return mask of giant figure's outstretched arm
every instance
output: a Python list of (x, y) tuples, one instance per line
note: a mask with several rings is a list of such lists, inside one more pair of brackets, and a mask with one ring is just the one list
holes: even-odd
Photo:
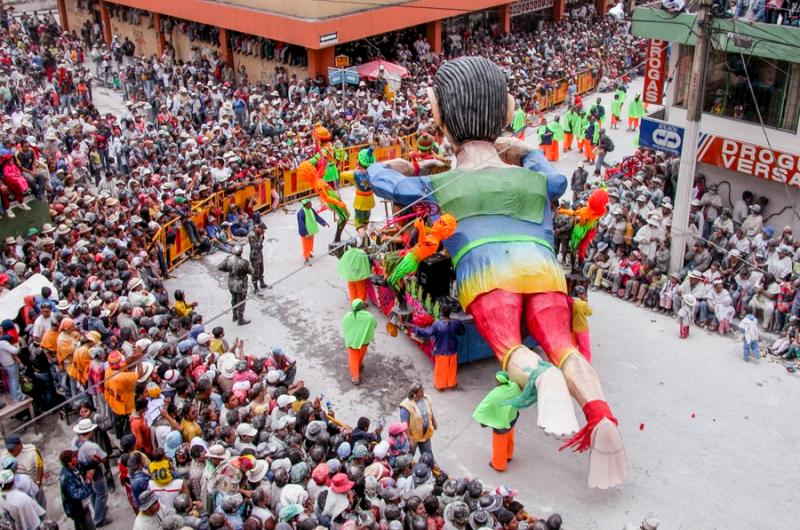
[(548, 197), (551, 201), (559, 198), (566, 190), (568, 185), (568, 181), (566, 176), (556, 170), (546, 158), (541, 150), (533, 149), (526, 154), (522, 159), (522, 166), (530, 170), (541, 173), (545, 175), (547, 179), (547, 189)]
[(409, 177), (383, 164), (376, 164), (370, 166), (367, 170), (369, 180), (375, 194), (380, 197), (406, 206), (433, 193), (429, 177)]

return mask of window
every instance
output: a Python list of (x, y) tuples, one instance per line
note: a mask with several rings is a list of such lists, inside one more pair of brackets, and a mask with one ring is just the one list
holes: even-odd
[[(800, 65), (784, 61), (744, 55), (744, 64), (739, 53), (727, 53), (717, 50), (710, 51), (703, 107), (704, 112), (728, 118), (759, 124), (758, 112), (746, 80), (749, 76), (761, 116), (765, 126), (793, 132), (797, 131), (800, 114)], [(673, 105), (685, 108), (687, 104), (694, 47), (685, 45), (680, 45), (674, 80), (675, 84)]]
[[(797, 100), (800, 96), (800, 65), (783, 61), (714, 50), (710, 52), (703, 106), (703, 111), (716, 115), (755, 123), (759, 123), (759, 110), (765, 126), (796, 132), (799, 112)], [(752, 89), (748, 84), (748, 75)]]

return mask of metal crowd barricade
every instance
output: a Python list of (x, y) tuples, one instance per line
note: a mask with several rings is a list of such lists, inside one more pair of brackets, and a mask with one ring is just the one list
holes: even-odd
[[(272, 207), (272, 189), (278, 192), (280, 205), (291, 203), (311, 195), (312, 191), (308, 183), (299, 181), (296, 170), (282, 170), (274, 168), (260, 175), (255, 182), (232, 191), (219, 191), (197, 203), (192, 205), (191, 219), (199, 231), (205, 230), (209, 216), (214, 216), (221, 223), (233, 205), (261, 212), (271, 211)], [(152, 239), (152, 244), (160, 244), (164, 251), (168, 269), (172, 270), (195, 254), (195, 248), (180, 218), (175, 218), (162, 225)], [(399, 142), (389, 146), (377, 147), (375, 151), (375, 159), (381, 161), (406, 156), (416, 145), (416, 134), (401, 137)], [(344, 160), (339, 163), (339, 171), (350, 171), (356, 167), (358, 152), (368, 144), (346, 147)], [(353, 184), (346, 177), (341, 177), (339, 185), (344, 186)], [(167, 238), (170, 233), (174, 233), (174, 240), (169, 244)]]

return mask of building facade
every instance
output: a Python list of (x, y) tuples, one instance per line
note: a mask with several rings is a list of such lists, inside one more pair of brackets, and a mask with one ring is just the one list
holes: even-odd
[[(141, 56), (160, 55), (168, 44), (174, 49), (176, 57), (185, 60), (189, 58), (193, 48), (201, 53), (215, 52), (236, 69), (243, 64), (252, 80), (273, 66), (269, 53), (252, 53), (251, 43), (243, 47), (235, 44), (259, 38), (256, 46), (277, 48), (290, 57), (288, 69), (303, 77), (326, 76), (328, 67), (334, 66), (335, 48), (340, 45), (417, 26), (424, 31), (434, 53), (442, 52), (442, 24), (450, 19), (484, 11), (494, 11), (503, 30), (511, 31), (511, 17), (543, 11), (556, 20), (563, 17), (569, 0), (383, 0), (379, 2), (351, 2), (286, 0), (56, 0), (62, 26), (66, 29), (79, 31), (87, 20), (92, 25), (99, 25), (104, 40), (109, 43), (114, 35), (128, 38), (136, 44), (136, 54)], [(607, 11), (607, 0), (596, 0), (596, 7), (602, 12)], [(186, 28), (202, 25), (200, 37)]]
[[(710, 28), (712, 36), (703, 97), (697, 160), (697, 173), (705, 175), (707, 184), (719, 182), (721, 195), (728, 206), (740, 199), (744, 190), (769, 200), (763, 213), (766, 223), (776, 227), (791, 226), (796, 234), (800, 230), (800, 214), (796, 208), (800, 198), (800, 138), (798, 126), (800, 115), (800, 28), (762, 23), (744, 23), (731, 18), (714, 18)], [(639, 7), (633, 12), (633, 34), (651, 39), (654, 91), (662, 93), (665, 110), (664, 120), (680, 127), (685, 123), (697, 23), (696, 15), (684, 13), (674, 17), (658, 9)], [(660, 62), (657, 49), (668, 49), (668, 59)]]

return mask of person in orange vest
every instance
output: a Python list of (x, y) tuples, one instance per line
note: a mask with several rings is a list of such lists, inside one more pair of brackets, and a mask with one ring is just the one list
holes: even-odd
[(139, 375), (138, 368), (134, 371), (125, 370), (126, 362), (120, 351), (114, 350), (108, 355), (108, 367), (105, 372), (104, 396), (114, 416), (115, 434), (119, 440), (128, 432), (128, 417), (134, 410), (134, 391)]
[[(86, 379), (88, 375), (89, 365), (92, 359), (89, 355), (89, 349), (95, 342), (90, 338), (88, 332), (87, 334), (79, 339), (79, 344), (72, 356), (72, 361), (67, 368), (67, 373), (77, 384), (81, 389), (86, 387)], [(98, 333), (95, 331), (90, 333)]]
[(75, 328), (75, 323), (73, 319), (69, 318), (64, 318), (61, 322), (59, 328), (59, 334), (56, 340), (57, 364), (59, 371), (59, 377), (66, 397), (77, 395), (78, 390), (77, 385), (77, 381), (69, 376), (69, 366), (73, 361), (73, 355), (79, 343), (80, 334)]
[(438, 427), (431, 402), (425, 394), (423, 386), (418, 383), (412, 387), (407, 396), (399, 405), (401, 421), (408, 425), (408, 438), (414, 446), (411, 452), (412, 457), (418, 448), (421, 454), (428, 453), (433, 456), (431, 438)]

